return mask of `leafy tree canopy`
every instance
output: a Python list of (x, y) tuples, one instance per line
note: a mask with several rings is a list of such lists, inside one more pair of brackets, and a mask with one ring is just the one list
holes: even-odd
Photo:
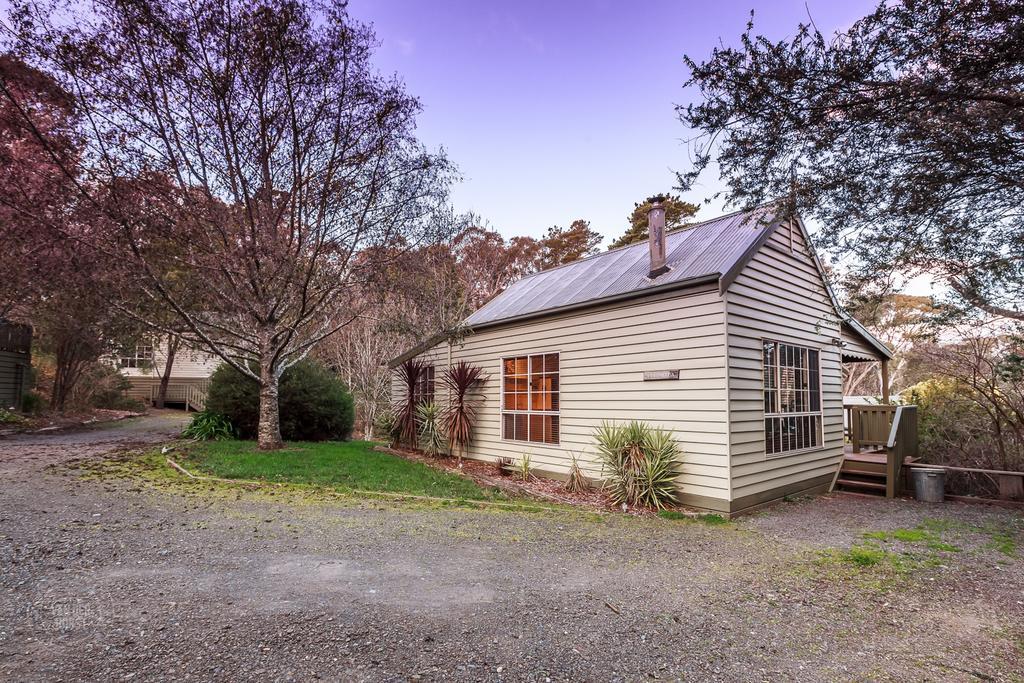
[(590, 228), (590, 222), (582, 219), (578, 219), (573, 221), (569, 227), (564, 229), (557, 226), (550, 227), (541, 242), (541, 253), (539, 261), (539, 269), (545, 269), (569, 263), (596, 253), (603, 237)]
[(863, 277), (928, 273), (948, 286), (961, 301), (993, 314), (1024, 320), (1024, 138), (1024, 4), (1009, 0), (926, 0), (883, 3), (847, 30), (827, 38), (811, 24), (800, 25), (792, 38), (776, 42), (753, 33), (753, 18), (737, 47), (716, 48), (705, 62), (686, 57), (691, 74), (688, 84), (699, 88), (701, 100), (679, 109), (681, 122), (701, 133), (694, 140), (696, 167), (679, 177), (681, 188), (688, 188), (715, 157), (730, 200), (746, 207), (793, 192), (799, 210), (822, 221), (821, 246), (855, 256)]
[[(624, 234), (612, 243), (609, 248), (614, 248), (648, 240), (648, 213), (655, 198), (654, 196), (634, 205), (634, 209), (628, 218), (630, 226)], [(686, 225), (699, 209), (697, 205), (683, 201), (678, 195), (667, 194), (655, 196), (661, 198), (666, 216), (666, 227), (669, 231)]]

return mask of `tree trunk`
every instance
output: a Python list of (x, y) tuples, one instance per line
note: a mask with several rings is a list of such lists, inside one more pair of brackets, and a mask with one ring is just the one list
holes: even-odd
[(268, 363), (261, 367), (260, 396), (258, 434), (258, 449), (263, 450), (277, 450), (283, 446), (280, 430), (279, 401), (278, 395), (279, 379)]
[(168, 348), (162, 376), (161, 376), (159, 388), (155, 403), (155, 407), (161, 409), (165, 407), (166, 397), (169, 383), (170, 375), (172, 371), (177, 349), (180, 343), (180, 337), (174, 335), (168, 338)]
[(51, 393), (50, 406), (51, 410), (63, 412), (66, 406), (67, 401), (79, 378), (83, 362), (77, 345), (75, 341), (62, 340), (57, 346), (55, 357), (56, 364), (53, 388)]
[(373, 440), (374, 436), (374, 424), (376, 416), (376, 412), (375, 407), (371, 401), (363, 401), (364, 406), (363, 410), (364, 426), (363, 424), (364, 440)]

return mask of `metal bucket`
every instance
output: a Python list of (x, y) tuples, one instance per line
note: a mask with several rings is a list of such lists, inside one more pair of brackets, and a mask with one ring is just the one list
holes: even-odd
[(944, 502), (945, 469), (919, 468), (915, 467), (911, 469), (916, 499), (925, 502)]

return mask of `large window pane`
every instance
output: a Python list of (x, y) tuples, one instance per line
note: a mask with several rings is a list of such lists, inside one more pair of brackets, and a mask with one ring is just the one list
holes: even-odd
[(502, 362), (503, 381), (502, 420), (502, 435), (505, 439), (557, 444), (559, 439), (559, 419), (557, 415), (560, 406), (559, 381), (559, 353), (548, 353), (506, 358)]
[(766, 455), (821, 447), (821, 405), (819, 359), (819, 350), (766, 340), (763, 345), (764, 426)]

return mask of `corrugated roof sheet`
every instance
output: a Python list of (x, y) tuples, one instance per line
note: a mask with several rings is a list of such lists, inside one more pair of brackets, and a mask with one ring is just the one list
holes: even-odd
[(667, 265), (672, 269), (653, 280), (649, 279), (649, 247), (646, 241), (609, 251), (529, 276), (517, 281), (469, 317), (465, 322), (471, 327), (622, 295), (647, 289), (726, 273), (743, 257), (772, 222), (776, 207), (765, 205), (749, 211), (730, 214), (670, 232), (666, 236)]

